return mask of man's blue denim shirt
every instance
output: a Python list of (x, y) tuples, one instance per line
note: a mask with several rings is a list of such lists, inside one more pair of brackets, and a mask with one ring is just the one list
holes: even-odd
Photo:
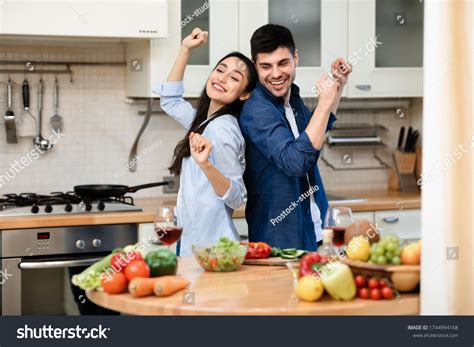
[[(299, 94), (299, 89), (294, 83), (291, 88), (290, 105), (293, 109), (300, 134), (296, 140), (285, 116), (284, 99), (273, 96), (265, 87), (258, 83), (250, 98), (245, 104), (239, 119), (240, 126), (246, 142), (246, 169), (243, 177), (247, 190), (246, 219), (248, 224), (250, 241), (264, 241), (275, 247), (316, 250), (316, 239), (311, 215), (309, 194), (316, 189), (315, 200), (320, 211), (323, 222), (328, 207), (328, 203), (317, 164), (320, 152), (314, 148), (308, 136), (304, 130), (310, 121), (312, 114), (304, 104)], [(327, 130), (331, 129), (336, 117), (331, 113), (328, 124)], [(311, 187), (308, 186), (307, 173)]]

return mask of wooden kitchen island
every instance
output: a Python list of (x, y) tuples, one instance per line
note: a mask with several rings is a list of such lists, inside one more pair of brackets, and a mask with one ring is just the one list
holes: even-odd
[(311, 303), (299, 301), (294, 294), (291, 273), (285, 266), (261, 266), (243, 265), (237, 271), (216, 273), (206, 272), (199, 266), (193, 257), (180, 257), (178, 273), (191, 281), (190, 287), (167, 298), (160, 298), (152, 296), (143, 298), (135, 298), (129, 294), (110, 295), (102, 292), (93, 291), (87, 293), (87, 297), (93, 302), (106, 308), (130, 315), (417, 315), (420, 311), (420, 305), (419, 294), (402, 294), (398, 299), (373, 301), (357, 299), (345, 302), (332, 300), (327, 294), (319, 301)]

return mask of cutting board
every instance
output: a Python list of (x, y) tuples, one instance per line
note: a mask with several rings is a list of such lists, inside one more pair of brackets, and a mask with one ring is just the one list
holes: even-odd
[(300, 260), (298, 259), (284, 259), (280, 257), (269, 257), (271, 258), (261, 259), (245, 259), (243, 263), (245, 265), (258, 265), (277, 266), (285, 266), (287, 262), (296, 262)]

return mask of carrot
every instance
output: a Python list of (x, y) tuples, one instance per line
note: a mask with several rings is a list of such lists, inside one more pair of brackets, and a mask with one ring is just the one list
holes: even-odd
[(156, 281), (158, 278), (157, 277), (153, 278), (145, 278), (141, 277), (143, 278), (135, 278), (131, 280), (128, 286), (128, 289), (131, 294), (135, 297), (139, 297), (148, 296), (153, 294), (154, 285)]
[(161, 297), (168, 296), (187, 287), (190, 283), (190, 281), (183, 277), (179, 276), (164, 276), (156, 278), (158, 279), (154, 284), (154, 291), (155, 295)]

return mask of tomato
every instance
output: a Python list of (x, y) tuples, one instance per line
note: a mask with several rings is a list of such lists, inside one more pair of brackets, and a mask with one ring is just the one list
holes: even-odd
[(217, 266), (217, 262), (218, 263), (216, 258), (209, 258), (208, 262), (210, 267), (213, 268), (215, 268)]
[(370, 293), (368, 288), (364, 287), (365, 288), (359, 288), (358, 291), (358, 297), (362, 299), (368, 299)]
[(380, 289), (376, 288), (375, 288), (370, 291), (370, 298), (373, 300), (380, 300), (381, 298), (381, 293)]
[(106, 293), (111, 294), (118, 294), (124, 292), (127, 287), (127, 279), (124, 273), (122, 272), (117, 272), (110, 276), (104, 274), (101, 278), (101, 286)]
[(379, 279), (379, 284), (380, 288), (383, 288), (388, 287), (388, 283), (386, 279), (381, 279), (380, 281)]
[(361, 288), (365, 286), (365, 280), (363, 276), (359, 275), (355, 277), (355, 282), (357, 287)]
[(150, 269), (147, 263), (143, 260), (132, 260), (125, 269), (125, 273), (126, 277), (129, 281), (133, 279), (133, 278), (142, 277), (149, 277), (150, 275)]
[(388, 299), (389, 300), (393, 298), (393, 289), (389, 287), (384, 287), (382, 290), (382, 295), (384, 299)]
[(125, 255), (124, 253), (118, 252), (113, 255), (111, 259), (111, 266), (115, 272), (123, 272), (125, 269), (128, 263), (126, 262)]
[(119, 252), (116, 253), (112, 256), (111, 261), (111, 266), (114, 270), (116, 272), (124, 272), (126, 267), (134, 260), (143, 260), (143, 259), (140, 253), (136, 251), (132, 251), (127, 253)]
[(380, 288), (379, 287), (379, 281), (377, 279), (371, 278), (373, 279), (369, 279), (368, 283), (368, 287), (372, 289)]
[(134, 260), (144, 260), (140, 252), (136, 251), (131, 251), (127, 253), (125, 253), (126, 259), (128, 260), (128, 264), (129, 263)]

